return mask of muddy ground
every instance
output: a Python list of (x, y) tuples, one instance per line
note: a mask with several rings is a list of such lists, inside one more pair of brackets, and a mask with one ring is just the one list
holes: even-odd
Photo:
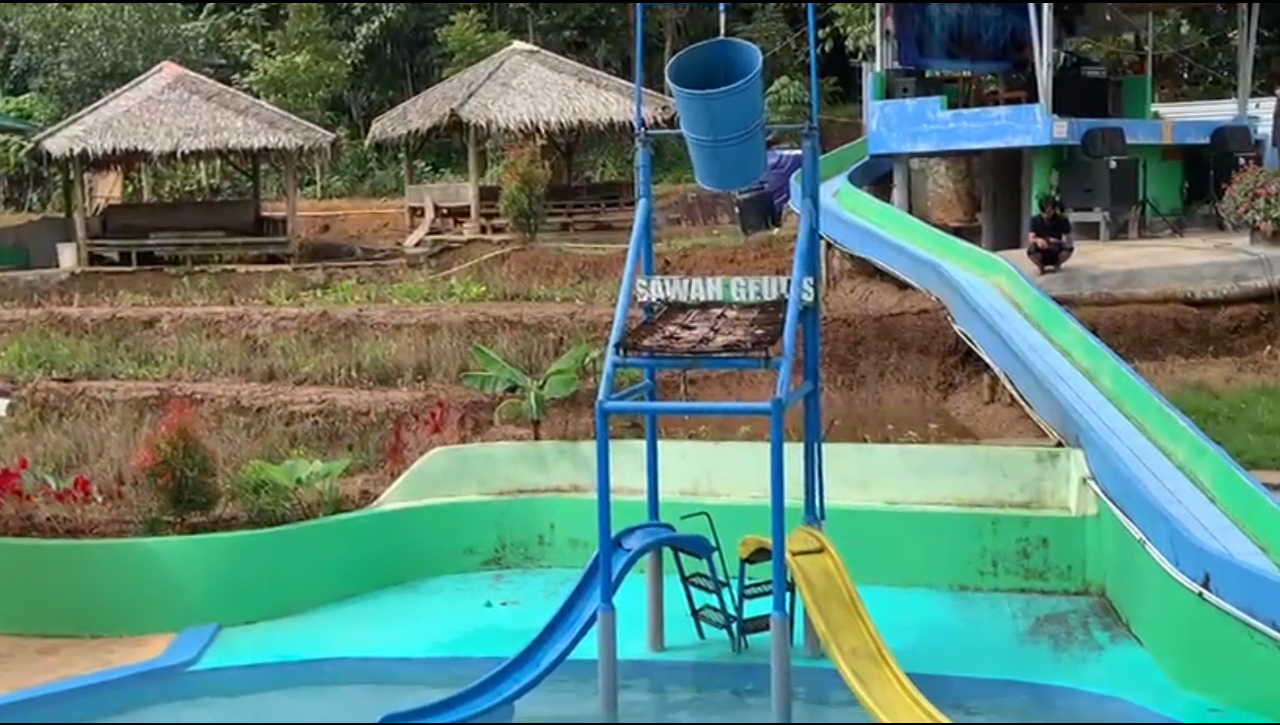
[[(246, 456), (308, 442), (332, 452), (355, 450), (367, 458), (377, 459), (398, 422), (437, 403), (446, 402), (457, 417), (448, 433), (420, 443), (426, 447), (442, 443), (529, 437), (528, 427), (493, 421), (494, 402), (458, 387), (458, 374), (470, 367), (470, 345), (488, 344), (535, 373), (575, 341), (604, 342), (622, 261), (619, 251), (583, 253), (533, 248), (504, 253), (469, 267), (457, 276), (502, 286), (507, 299), (520, 300), (532, 290), (596, 283), (606, 298), (575, 301), (344, 306), (299, 302), (302, 306), (269, 306), (262, 274), (226, 272), (194, 279), (161, 273), (77, 277), (0, 308), (0, 376), (22, 377), (17, 412), (93, 410), (97, 438), (128, 437), (163, 400), (179, 395), (195, 398), (226, 439)], [(994, 390), (985, 366), (955, 335), (948, 317), (935, 301), (865, 267), (842, 268), (825, 301), (826, 315), (823, 350), (825, 423), (829, 440), (928, 442), (1045, 438), (1043, 432), (1009, 395)], [(1166, 391), (1199, 382), (1217, 387), (1280, 377), (1275, 351), (1277, 315), (1271, 304), (1228, 306), (1148, 305), (1075, 309), (1082, 322)], [(661, 254), (660, 271), (687, 274), (762, 274), (786, 272), (791, 254), (785, 241), (766, 239), (746, 246), (671, 248)], [(709, 374), (666, 377), (664, 395), (703, 400), (770, 397), (771, 375)], [(664, 435), (684, 438), (761, 439), (766, 433), (758, 421), (677, 418), (663, 421)], [(591, 390), (556, 404), (541, 431), (547, 437), (584, 438), (592, 435)], [(405, 267), (291, 272), (293, 283), (323, 287), (338, 278), (373, 290), (397, 282)], [(60, 449), (58, 458), (77, 462), (127, 444), (101, 440), (90, 448)], [(452, 268), (494, 252), (469, 248), (433, 261), (437, 268)], [(17, 340), (25, 351), (44, 345), (44, 360), (3, 358)], [(181, 293), (195, 285), (206, 291), (199, 300), (242, 306), (199, 306)], [(618, 420), (614, 435), (637, 435), (635, 421)], [(59, 415), (60, 439), (86, 437), (66, 433), (75, 416)], [(17, 444), (0, 444), (0, 458)]]

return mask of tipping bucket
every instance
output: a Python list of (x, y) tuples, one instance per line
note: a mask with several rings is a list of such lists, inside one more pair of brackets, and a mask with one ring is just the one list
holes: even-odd
[(765, 92), (763, 76), (763, 54), (758, 46), (737, 38), (719, 37), (689, 46), (674, 56), (666, 67), (666, 79), (676, 106), (697, 183), (708, 190), (726, 192), (741, 190), (757, 182), (767, 169)]

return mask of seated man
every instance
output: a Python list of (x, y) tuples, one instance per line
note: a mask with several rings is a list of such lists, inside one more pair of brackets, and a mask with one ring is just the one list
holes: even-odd
[(1028, 256), (1035, 265), (1039, 273), (1043, 274), (1047, 271), (1056, 271), (1070, 258), (1074, 250), (1071, 223), (1062, 212), (1056, 199), (1047, 195), (1040, 198), (1038, 205), (1039, 213), (1031, 218), (1027, 252)]

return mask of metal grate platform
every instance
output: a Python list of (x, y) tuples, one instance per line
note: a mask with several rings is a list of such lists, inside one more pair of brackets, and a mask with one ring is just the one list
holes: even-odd
[(662, 306), (650, 320), (642, 321), (630, 328), (620, 344), (620, 352), (627, 355), (672, 356), (697, 356), (767, 354), (781, 339), (787, 304), (784, 299), (756, 304), (690, 303), (668, 303)]

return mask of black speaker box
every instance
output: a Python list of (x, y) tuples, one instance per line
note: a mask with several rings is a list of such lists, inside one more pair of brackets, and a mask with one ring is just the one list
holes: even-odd
[(1137, 204), (1140, 197), (1139, 163), (1137, 159), (1128, 158), (1098, 159), (1076, 158), (1063, 163), (1059, 171), (1059, 196), (1065, 209), (1100, 209), (1115, 210), (1129, 208)]
[(1226, 125), (1215, 128), (1211, 133), (1209, 143), (1211, 153), (1218, 155), (1242, 155), (1256, 152), (1256, 148), (1251, 129), (1244, 125)]
[(777, 211), (774, 205), (772, 195), (765, 189), (757, 189), (743, 192), (736, 197), (736, 205), (740, 230), (746, 236), (778, 227)]
[(1093, 159), (1103, 159), (1128, 156), (1127, 137), (1122, 127), (1096, 127), (1087, 130), (1082, 134), (1080, 144), (1081, 152), (1085, 157)]

